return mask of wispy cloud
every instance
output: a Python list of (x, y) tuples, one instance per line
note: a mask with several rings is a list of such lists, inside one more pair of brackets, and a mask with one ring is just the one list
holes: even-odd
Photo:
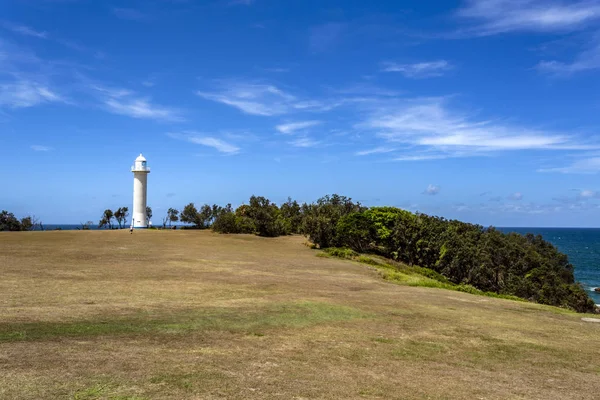
[(105, 100), (104, 104), (105, 104), (107, 110), (113, 113), (127, 116), (135, 118), (151, 119), (176, 122), (183, 121), (179, 111), (175, 109), (153, 104), (149, 98), (129, 98), (120, 100), (115, 98)]
[(577, 55), (572, 62), (563, 62), (554, 60), (550, 61), (541, 61), (537, 66), (539, 71), (559, 76), (568, 76), (579, 72), (600, 69), (600, 34), (596, 34), (588, 48)]
[(23, 25), (16, 24), (6, 21), (0, 22), (0, 25), (4, 28), (16, 33), (27, 36), (35, 37), (41, 39), (48, 39), (48, 33), (44, 31), (38, 31), (30, 27)]
[(11, 83), (0, 84), (0, 106), (6, 106), (12, 108), (23, 108), (30, 107), (44, 103), (57, 102), (65, 102), (64, 98), (59, 95), (45, 85), (34, 81), (26, 80), (21, 80)]
[(560, 167), (546, 168), (542, 168), (537, 171), (542, 172), (555, 172), (569, 174), (595, 174), (600, 172), (600, 157), (596, 156), (594, 157), (587, 157), (581, 158), (573, 162), (569, 165)]
[(267, 72), (282, 73), (289, 72), (290, 70), (289, 68), (273, 67), (271, 68), (262, 68), (263, 71)]
[(127, 89), (119, 88), (114, 88), (92, 84), (89, 88), (98, 93), (105, 109), (111, 113), (128, 116), (133, 118), (159, 120), (160, 121), (179, 122), (184, 121), (181, 110), (174, 108), (154, 104), (150, 98), (137, 96), (134, 92)]
[(368, 155), (377, 154), (387, 153), (395, 151), (395, 148), (391, 147), (385, 147), (381, 146), (383, 147), (378, 147), (370, 149), (358, 151), (354, 155), (360, 156), (364, 156)]
[(90, 84), (90, 88), (101, 93), (113, 98), (119, 98), (129, 96), (133, 94), (133, 91), (127, 89), (121, 88), (112, 87), (96, 84)]
[(313, 127), (322, 123), (321, 121), (313, 120), (308, 120), (310, 121), (305, 121), (293, 122), (279, 125), (275, 126), (278, 131), (284, 134), (293, 134), (298, 131), (302, 131), (308, 128)]
[(326, 111), (337, 105), (331, 104), (326, 104), (319, 101), (311, 100), (303, 100), (273, 85), (260, 83), (251, 83), (236, 81), (222, 81), (220, 84), (220, 89), (216, 91), (197, 91), (196, 94), (205, 99), (221, 103), (238, 109), (247, 114), (261, 116), (274, 116), (303, 111)]
[(317, 146), (321, 144), (321, 142), (315, 140), (308, 137), (301, 137), (290, 142), (288, 143), (295, 147), (306, 148), (316, 147)]
[(148, 15), (136, 9), (128, 8), (116, 8), (116, 7), (112, 9), (112, 13), (117, 17), (121, 19), (139, 21), (143, 21), (148, 19), (149, 17)]
[(240, 83), (232, 82), (225, 84), (222, 90), (218, 92), (206, 92), (200, 91), (196, 92), (197, 95), (206, 99), (222, 103), (237, 108), (246, 114), (265, 116), (272, 116), (284, 114), (288, 112), (295, 97), (284, 92), (273, 85)]
[(440, 193), (441, 188), (440, 187), (436, 185), (430, 184), (427, 188), (422, 194), (433, 196), (434, 196)]
[(393, 161), (421, 161), (438, 160), (447, 158), (452, 157), (452, 155), (446, 154), (420, 154), (418, 155), (404, 155), (398, 156), (393, 158)]
[(579, 142), (576, 136), (557, 133), (518, 126), (490, 120), (481, 120), (450, 110), (447, 106), (447, 99), (419, 99), (410, 101), (381, 103), (371, 111), (370, 117), (357, 127), (370, 129), (378, 136), (389, 142), (406, 144), (414, 147), (410, 154), (402, 155), (402, 160), (414, 160), (474, 156), (496, 151), (510, 151), (540, 149), (551, 150), (569, 149), (574, 150), (582, 150), (598, 147), (593, 145)]
[(511, 194), (507, 197), (507, 199), (515, 201), (521, 201), (523, 198), (524, 197), (522, 193), (520, 192), (516, 192)]
[(398, 72), (409, 78), (423, 78), (443, 76), (445, 72), (450, 71), (453, 67), (447, 60), (439, 60), (437, 61), (423, 62), (411, 64), (403, 64), (392, 62), (382, 62), (382, 72)]
[(508, 0), (467, 0), (465, 6), (458, 11), (458, 16), (473, 20), (477, 25), (467, 31), (478, 35), (491, 35), (509, 32), (527, 31), (532, 32), (545, 32), (568, 31), (582, 28), (600, 18), (600, 2), (596, 0), (563, 1), (555, 0), (526, 0), (522, 1)]
[(184, 140), (191, 143), (213, 148), (219, 152), (230, 155), (238, 154), (241, 148), (225, 141), (221, 139), (209, 136), (203, 135), (197, 132), (190, 131), (186, 131), (183, 133), (168, 133), (167, 135), (172, 138), (180, 140)]
[(324, 52), (331, 49), (333, 47), (339, 42), (346, 28), (346, 24), (334, 22), (330, 22), (319, 26), (315, 26), (310, 29), (309, 40), (309, 48), (315, 52)]
[(578, 197), (582, 199), (587, 199), (600, 198), (600, 193), (596, 191), (587, 189), (586, 189), (579, 191)]
[(47, 146), (37, 145), (32, 145), (31, 148), (34, 151), (43, 152), (47, 152), (52, 150), (52, 148)]

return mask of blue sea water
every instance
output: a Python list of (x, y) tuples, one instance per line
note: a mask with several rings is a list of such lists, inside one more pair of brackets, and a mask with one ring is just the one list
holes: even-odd
[[(53, 230), (59, 229), (62, 230), (81, 230), (83, 225), (79, 224), (44, 224), (43, 226), (44, 230), (48, 231)], [(92, 230), (97, 230), (99, 229), (98, 225), (91, 225), (88, 227)]]
[(595, 287), (600, 287), (600, 229), (566, 228), (498, 228), (504, 232), (514, 232), (522, 234), (530, 233), (542, 235), (544, 239), (556, 246), (560, 251), (568, 256), (571, 263), (575, 267), (574, 271), (576, 280), (582, 284), (596, 304), (600, 304), (600, 293), (594, 291)]
[[(514, 232), (522, 234), (532, 233), (542, 235), (544, 239), (555, 245), (558, 249), (569, 257), (569, 261), (575, 266), (575, 279), (582, 284), (596, 304), (600, 304), (600, 294), (594, 291), (595, 287), (600, 287), (600, 229), (566, 228), (513, 228), (505, 227), (498, 229), (504, 232)], [(72, 230), (81, 229), (81, 225), (44, 225), (45, 230), (52, 230), (59, 228), (66, 230)], [(98, 225), (92, 225), (90, 228), (94, 230), (98, 229)]]

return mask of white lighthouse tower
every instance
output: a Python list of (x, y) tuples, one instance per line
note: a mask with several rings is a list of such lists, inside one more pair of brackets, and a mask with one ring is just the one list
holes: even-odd
[(141, 153), (140, 156), (136, 158), (135, 162), (131, 169), (134, 175), (133, 201), (133, 205), (131, 227), (136, 229), (148, 227), (148, 223), (146, 211), (147, 203), (147, 179), (150, 169), (147, 165), (147, 161)]

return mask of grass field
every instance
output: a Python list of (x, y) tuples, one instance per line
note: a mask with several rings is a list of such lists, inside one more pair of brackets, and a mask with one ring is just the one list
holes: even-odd
[(0, 399), (339, 399), (596, 399), (600, 397), (600, 324), (581, 322), (583, 316), (554, 308), (439, 289), (404, 286), (384, 281), (376, 270), (358, 262), (315, 256), (318, 252), (303, 246), (303, 237), (263, 238), (245, 235), (228, 236), (198, 231), (140, 231), (131, 235), (125, 230), (0, 233)]

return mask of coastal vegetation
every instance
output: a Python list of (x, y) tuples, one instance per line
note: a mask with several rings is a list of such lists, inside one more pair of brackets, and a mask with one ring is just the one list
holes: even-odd
[(30, 231), (42, 226), (42, 223), (33, 216), (26, 216), (20, 219), (16, 218), (14, 214), (9, 212), (3, 209), (0, 213), (0, 231)]
[[(296, 234), (304, 234), (315, 248), (324, 249), (340, 248), (363, 254), (373, 255), (389, 260), (388, 265), (400, 270), (406, 266), (415, 273), (437, 282), (438, 287), (524, 299), (533, 302), (566, 308), (580, 312), (595, 312), (595, 305), (581, 285), (575, 282), (574, 269), (567, 256), (540, 236), (501, 232), (497, 229), (390, 207), (367, 207), (347, 197), (333, 194), (323, 197), (312, 203), (301, 204), (290, 198), (279, 206), (265, 197), (252, 195), (248, 203), (234, 209), (230, 203), (225, 206), (203, 204), (199, 208), (193, 203), (188, 204), (180, 211), (170, 208), (163, 220), (163, 227), (174, 222), (181, 221), (186, 229), (211, 229), (217, 233), (238, 234), (254, 234), (265, 237), (274, 237)], [(114, 218), (120, 229), (129, 214), (126, 206), (114, 211), (106, 209), (98, 226), (112, 228)], [(151, 216), (150, 207), (146, 212)]]
[(248, 203), (234, 210), (229, 203), (226, 207), (203, 205), (198, 211), (193, 203), (186, 205), (179, 219), (197, 229), (211, 229), (220, 233), (253, 233), (260, 236), (273, 237), (291, 234), (304, 234), (318, 249), (347, 248), (358, 253), (377, 255), (410, 267), (419, 267), (423, 275), (433, 274), (443, 278), (443, 285), (473, 292), (490, 293), (500, 296), (516, 297), (539, 303), (562, 307), (582, 312), (595, 312), (595, 305), (581, 285), (575, 282), (573, 265), (569, 263), (568, 257), (540, 236), (503, 233), (493, 227), (486, 227), (419, 213), (414, 213), (394, 207), (366, 207), (345, 196), (331, 195), (318, 199), (315, 203), (301, 205), (291, 199), (278, 206), (265, 197), (252, 196)]

